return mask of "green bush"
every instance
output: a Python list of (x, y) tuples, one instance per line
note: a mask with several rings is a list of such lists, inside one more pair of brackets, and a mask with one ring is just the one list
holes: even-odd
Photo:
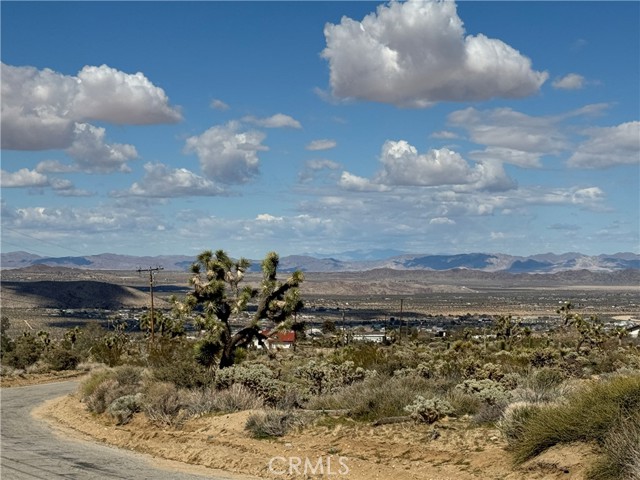
[(113, 400), (107, 409), (107, 412), (116, 420), (118, 425), (123, 425), (129, 422), (135, 413), (140, 411), (141, 407), (142, 394), (139, 393), (134, 395), (126, 395)]
[(577, 441), (594, 442), (603, 445), (611, 431), (618, 423), (619, 418), (629, 418), (633, 412), (640, 408), (640, 375), (625, 377), (616, 377), (607, 381), (594, 381), (584, 388), (570, 394), (562, 404), (545, 406), (531, 412), (531, 416), (523, 422), (522, 433), (513, 443), (513, 453), (515, 461), (521, 463), (541, 453), (554, 445)]
[(25, 333), (13, 341), (12, 349), (4, 354), (2, 360), (4, 364), (11, 366), (15, 368), (24, 369), (38, 361), (44, 352), (45, 347), (40, 340), (29, 333)]
[(80, 384), (79, 390), (81, 398), (83, 398), (93, 394), (96, 389), (104, 380), (111, 379), (115, 379), (115, 371), (111, 369), (100, 369), (92, 372), (90, 376)]
[(193, 345), (185, 339), (161, 339), (155, 347), (150, 351), (148, 362), (154, 379), (160, 382), (167, 382), (172, 383), (179, 388), (185, 388), (189, 389), (200, 388), (211, 385), (214, 377), (212, 372), (205, 366), (199, 363), (195, 357)]
[(533, 415), (540, 410), (541, 406), (532, 403), (524, 402), (514, 402), (506, 407), (500, 420), (498, 423), (498, 427), (506, 440), (508, 445), (512, 447), (516, 446), (522, 439), (526, 432), (526, 425)]
[(43, 358), (49, 365), (51, 369), (55, 371), (70, 370), (74, 370), (77, 366), (80, 360), (79, 355), (58, 345), (50, 349), (44, 354)]
[(616, 479), (635, 480), (640, 479), (640, 411), (635, 411), (629, 416), (619, 418), (615, 425), (609, 431), (602, 447), (603, 456), (589, 472), (590, 480), (612, 480)]

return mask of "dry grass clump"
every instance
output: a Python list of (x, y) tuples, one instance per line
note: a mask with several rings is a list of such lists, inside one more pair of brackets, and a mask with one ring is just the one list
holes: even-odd
[(248, 430), (253, 438), (263, 439), (283, 436), (291, 430), (294, 426), (301, 425), (301, 419), (291, 411), (271, 410), (251, 414), (246, 422), (245, 429)]
[[(568, 395), (563, 403), (543, 405), (536, 407), (529, 406), (508, 410), (502, 425), (503, 431), (510, 444), (516, 463), (521, 463), (543, 452), (554, 445), (570, 443), (575, 441), (592, 442), (604, 447), (606, 469), (600, 468), (599, 471), (627, 471), (634, 466), (633, 453), (630, 461), (624, 460), (613, 454), (617, 449), (616, 445), (637, 442), (638, 416), (637, 412), (640, 408), (640, 374), (631, 376), (621, 376), (606, 380), (595, 380), (587, 386)], [(619, 434), (622, 429), (625, 433)]]
[(143, 394), (141, 405), (141, 409), (153, 423), (162, 426), (180, 426), (188, 417), (188, 393), (183, 390), (179, 390), (174, 384), (167, 382), (155, 382), (147, 385)]
[(214, 413), (229, 413), (247, 410), (259, 409), (264, 407), (264, 403), (261, 398), (246, 387), (240, 384), (233, 384), (229, 388), (222, 390), (216, 390), (212, 388), (191, 392), (188, 398), (188, 409), (191, 415), (198, 416)]
[(425, 379), (413, 376), (399, 377), (390, 377), (378, 375), (348, 386), (335, 393), (314, 397), (308, 402), (308, 408), (316, 410), (349, 410), (351, 417), (358, 420), (371, 421), (386, 417), (406, 415), (405, 407), (413, 402), (417, 394), (426, 397), (433, 397), (435, 393), (431, 382)]
[(619, 418), (609, 431), (602, 446), (603, 457), (589, 473), (590, 478), (594, 480), (612, 480), (616, 479), (629, 480), (635, 480), (640, 479), (640, 411), (635, 411), (629, 416)]

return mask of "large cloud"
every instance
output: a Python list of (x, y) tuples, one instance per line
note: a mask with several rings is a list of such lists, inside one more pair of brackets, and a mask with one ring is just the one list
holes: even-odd
[[(373, 181), (377, 184), (389, 186), (406, 186), (427, 187), (450, 186), (456, 187), (466, 190), (482, 190), (499, 191), (512, 189), (516, 186), (515, 182), (507, 176), (501, 163), (497, 161), (490, 161), (480, 162), (472, 166), (458, 153), (446, 148), (430, 150), (423, 154), (419, 153), (416, 148), (405, 141), (388, 141), (383, 145), (380, 158), (382, 168)], [(351, 180), (348, 184), (352, 187), (359, 184)], [(347, 183), (343, 181), (340, 186), (346, 187)], [(360, 180), (359, 185), (363, 185)]]
[(586, 142), (582, 143), (568, 161), (568, 166), (578, 168), (604, 168), (619, 165), (636, 164), (640, 163), (640, 121), (624, 123), (613, 127), (592, 128), (584, 132), (590, 137)]
[(60, 149), (69, 147), (74, 140), (75, 124), (90, 121), (102, 121), (111, 123), (136, 125), (145, 124), (172, 123), (181, 120), (181, 114), (176, 108), (171, 107), (164, 91), (150, 82), (142, 73), (128, 74), (107, 66), (86, 66), (75, 76), (64, 75), (49, 69), (39, 70), (33, 67), (19, 67), (2, 64), (2, 149), (29, 150)]
[(481, 35), (465, 37), (463, 23), (457, 14), (454, 1), (430, 2), (420, 0), (411, 0), (403, 3), (393, 2), (378, 7), (376, 12), (368, 15), (360, 22), (347, 17), (342, 18), (340, 24), (329, 24), (325, 26), (326, 47), (321, 55), (329, 61), (331, 86), (334, 97), (353, 98), (388, 103), (399, 106), (426, 107), (438, 101), (458, 101), (483, 100), (495, 97), (518, 98), (534, 94), (548, 77), (547, 73), (532, 70), (530, 60), (502, 41)]
[(198, 156), (202, 170), (211, 179), (224, 184), (239, 184), (246, 183), (255, 177), (259, 172), (259, 163), (258, 152), (268, 150), (261, 142), (267, 137), (264, 133), (257, 131), (242, 131), (240, 122), (232, 121), (226, 124), (212, 127), (200, 135), (188, 138), (185, 147), (186, 153), (194, 153)]

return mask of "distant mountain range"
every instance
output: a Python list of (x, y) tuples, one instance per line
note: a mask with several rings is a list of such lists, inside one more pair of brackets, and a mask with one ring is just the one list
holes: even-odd
[[(582, 270), (612, 272), (630, 269), (640, 269), (640, 255), (632, 253), (605, 254), (592, 256), (572, 252), (559, 255), (548, 253), (524, 257), (501, 254), (474, 253), (449, 255), (406, 254), (391, 256), (387, 258), (374, 258), (383, 251), (374, 253), (360, 252), (350, 252), (332, 257), (306, 256), (297, 255), (281, 257), (280, 267), (281, 271), (292, 271), (297, 269), (308, 272), (357, 272), (378, 269), (443, 271), (461, 269), (489, 272), (528, 273), (553, 273)], [(0, 254), (0, 269), (13, 269), (41, 265), (76, 268), (91, 270), (131, 270), (159, 266), (172, 271), (186, 271), (195, 259), (191, 256), (178, 255), (160, 256), (132, 256), (107, 253), (98, 255), (71, 257), (44, 257), (20, 251)], [(255, 260), (251, 270), (258, 271), (261, 263)]]

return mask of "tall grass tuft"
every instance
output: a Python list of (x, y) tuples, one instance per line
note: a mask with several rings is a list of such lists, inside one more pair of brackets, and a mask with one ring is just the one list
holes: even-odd
[(588, 473), (588, 477), (592, 480), (613, 480), (617, 479), (628, 480), (640, 480), (640, 411), (636, 411), (629, 416), (619, 418), (608, 434), (602, 447), (603, 455), (601, 459)]
[(519, 424), (520, 431), (512, 439), (512, 450), (516, 463), (521, 463), (543, 452), (554, 445), (580, 441), (588, 442), (593, 441), (604, 446), (614, 430), (620, 423), (619, 418), (634, 418), (633, 413), (640, 409), (640, 375), (624, 377), (615, 377), (607, 381), (596, 381), (581, 389), (571, 393), (563, 403), (547, 405), (527, 412), (527, 418), (522, 418)]

